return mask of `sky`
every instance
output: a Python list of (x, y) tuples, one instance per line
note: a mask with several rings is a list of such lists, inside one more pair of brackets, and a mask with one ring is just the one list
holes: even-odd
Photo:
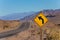
[[(45, 9), (60, 9), (60, 0), (0, 0), (0, 16), (4, 16), (9, 14), (16, 13), (28, 12), (33, 11), (39, 11)], [(25, 14), (24, 13), (24, 15), (25, 15)]]

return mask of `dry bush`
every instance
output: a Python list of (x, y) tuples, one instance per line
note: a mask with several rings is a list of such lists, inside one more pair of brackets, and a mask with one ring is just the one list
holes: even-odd
[(0, 20), (0, 33), (6, 31), (13, 30), (19, 27), (17, 26), (20, 26), (20, 21), (18, 20)]
[(56, 28), (52, 28), (47, 30), (51, 30), (50, 31), (47, 35), (47, 39), (50, 40), (60, 40), (60, 29)]

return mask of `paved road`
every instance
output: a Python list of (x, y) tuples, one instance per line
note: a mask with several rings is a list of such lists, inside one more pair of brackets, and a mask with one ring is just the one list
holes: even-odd
[(3, 38), (15, 35), (16, 34), (29, 28), (30, 24), (29, 22), (23, 22), (25, 23), (21, 23), (23, 24), (17, 29), (5, 32), (1, 33), (0, 34), (0, 38)]

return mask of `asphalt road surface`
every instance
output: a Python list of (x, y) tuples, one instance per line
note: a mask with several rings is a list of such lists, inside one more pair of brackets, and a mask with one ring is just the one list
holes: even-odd
[(18, 26), (20, 27), (14, 30), (9, 31), (1, 33), (0, 34), (0, 38), (4, 38), (7, 37), (12, 36), (25, 30), (29, 28), (30, 24), (29, 22), (24, 22), (24, 24), (23, 22), (21, 26)]

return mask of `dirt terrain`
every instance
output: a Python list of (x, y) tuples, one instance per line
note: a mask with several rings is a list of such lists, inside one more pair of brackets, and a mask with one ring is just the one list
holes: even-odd
[[(48, 18), (48, 22), (47, 23), (43, 25), (42, 30), (42, 35), (40, 29), (40, 28), (33, 20), (29, 20), (28, 23), (29, 21), (29, 27), (28, 24), (24, 23), (26, 24), (22, 24), (25, 22), (26, 22), (26, 21), (22, 22), (23, 21), (19, 22), (21, 21), (6, 21), (0, 20), (0, 33), (3, 32), (11, 30), (17, 29), (19, 25), (23, 25), (26, 27), (26, 26), (30, 28), (27, 28), (27, 29), (20, 32), (12, 36), (4, 37), (5, 38), (0, 38), (0, 40), (40, 40), (41, 37), (43, 40), (47, 39), (45, 40), (60, 40), (60, 12), (59, 14), (55, 14), (55, 17), (46, 17)], [(11, 24), (11, 22), (12, 22), (12, 23)], [(8, 26), (8, 27), (7, 28), (7, 26)], [(22, 26), (22, 27), (23, 27), (24, 26)], [(43, 36), (40, 36), (41, 35)]]
[[(40, 34), (41, 36), (40, 32), (41, 34), (40, 29), (40, 27), (35, 23), (31, 21), (30, 20), (30, 25), (28, 29), (26, 30), (16, 34), (17, 35), (7, 37), (5, 38), (1, 38), (4, 40), (40, 40)], [(57, 39), (60, 40), (60, 25), (56, 24), (52, 22), (48, 22), (42, 27), (43, 31), (42, 30), (43, 34), (42, 33), (43, 37), (42, 38), (44, 39), (44, 35), (49, 34), (47, 36), (50, 37), (51, 36), (53, 40), (56, 40), (54, 39), (58, 40)], [(48, 39), (46, 36), (45, 37), (46, 38)], [(55, 35), (55, 36), (54, 37), (54, 35)]]
[(6, 31), (13, 30), (19, 27), (16, 27), (20, 25), (20, 21), (18, 20), (11, 20), (13, 21), (9, 20), (0, 20), (0, 33)]

